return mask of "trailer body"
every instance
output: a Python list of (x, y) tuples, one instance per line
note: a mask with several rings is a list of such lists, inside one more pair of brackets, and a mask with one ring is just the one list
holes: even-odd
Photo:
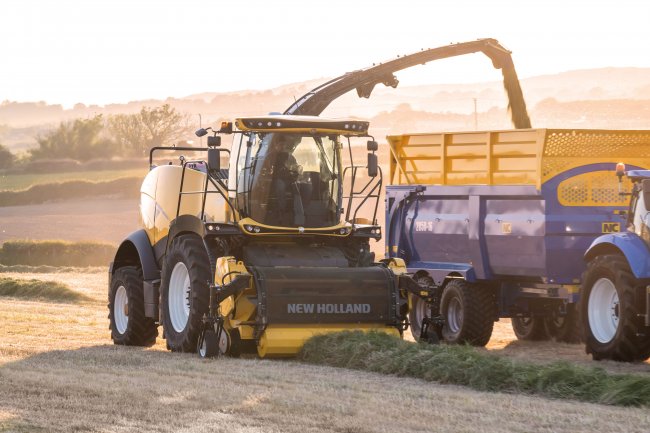
[[(490, 286), (495, 290), (500, 317), (564, 314), (567, 305), (578, 302), (581, 276), (585, 269), (584, 254), (593, 240), (601, 234), (624, 231), (628, 198), (621, 195), (614, 171), (617, 162), (624, 161), (630, 168), (650, 167), (650, 131), (528, 129), (522, 130), (398, 135), (388, 137), (391, 151), (390, 166), (390, 183), (386, 192), (386, 256), (404, 259), (411, 274), (428, 276), (437, 287), (457, 278)], [(623, 189), (628, 190), (631, 184), (624, 184)]]

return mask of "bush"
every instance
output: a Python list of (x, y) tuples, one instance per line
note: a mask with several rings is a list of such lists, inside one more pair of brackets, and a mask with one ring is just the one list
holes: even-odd
[(3, 169), (10, 168), (13, 164), (15, 158), (12, 152), (4, 146), (0, 144), (0, 169)]
[(34, 241), (30, 240), (5, 241), (0, 250), (0, 263), (4, 265), (17, 265), (40, 266), (40, 265), (81, 267), (94, 266), (107, 266), (114, 256), (117, 248), (109, 243), (93, 242), (68, 242), (57, 240)]
[(625, 374), (608, 374), (603, 369), (577, 366), (566, 362), (558, 362), (542, 365), (518, 361), (482, 352), (470, 346), (432, 345), (412, 343), (378, 332), (365, 333), (356, 331), (335, 333), (316, 336), (307, 341), (299, 355), (299, 359), (310, 363), (412, 377), (447, 384), (463, 385), (481, 391), (535, 394), (555, 398), (572, 399), (590, 402), (624, 406), (650, 406), (650, 377)]

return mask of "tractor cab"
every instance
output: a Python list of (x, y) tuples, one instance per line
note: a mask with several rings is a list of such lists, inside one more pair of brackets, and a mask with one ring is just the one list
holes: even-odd
[(618, 173), (624, 173), (632, 181), (633, 185), (631, 193), (631, 197), (628, 214), (628, 230), (635, 233), (650, 245), (650, 170), (632, 170), (625, 172), (624, 165), (621, 171), (617, 165), (617, 174), (620, 180), (622, 176)]

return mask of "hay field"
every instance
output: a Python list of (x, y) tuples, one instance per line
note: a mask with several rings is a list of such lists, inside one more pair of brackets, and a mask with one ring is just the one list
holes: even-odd
[[(173, 354), (166, 351), (163, 339), (150, 349), (116, 347), (110, 343), (106, 304), (106, 272), (57, 274), (4, 273), (4, 277), (61, 281), (91, 300), (78, 303), (41, 302), (15, 298), (0, 297), (0, 431), (38, 432), (61, 431), (117, 432), (126, 431), (189, 432), (415, 432), (430, 431), (453, 432), (595, 432), (647, 432), (650, 425), (650, 412), (646, 409), (614, 407), (525, 396), (478, 392), (455, 386), (443, 386), (412, 379), (301, 364), (293, 361), (272, 361), (252, 359), (221, 359), (205, 361), (191, 354)], [(515, 343), (508, 324), (500, 321), (489, 349), (505, 355), (538, 359), (549, 347), (562, 348), (547, 358), (565, 358), (593, 364), (582, 352), (582, 346), (552, 345), (539, 351)], [(649, 364), (626, 365), (598, 363), (610, 370), (621, 371), (650, 372)]]

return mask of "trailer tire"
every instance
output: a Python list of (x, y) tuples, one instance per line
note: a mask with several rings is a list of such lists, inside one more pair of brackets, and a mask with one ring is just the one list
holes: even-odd
[(493, 329), (497, 306), (493, 291), (486, 287), (476, 284), (472, 284), (460, 279), (454, 279), (445, 286), (441, 299), (441, 314), (445, 321), (442, 330), (443, 339), (448, 343), (455, 344), (467, 343), (474, 346), (485, 346), (490, 339)]
[(644, 327), (641, 308), (645, 288), (640, 285), (633, 275), (625, 257), (618, 255), (603, 255), (595, 258), (589, 263), (582, 279), (581, 308), (582, 321), (586, 339), (586, 351), (591, 354), (594, 360), (608, 359), (629, 362), (646, 360), (650, 355), (650, 329)]
[(527, 341), (544, 341), (550, 339), (545, 326), (545, 318), (537, 316), (531, 316), (529, 317), (513, 317), (511, 320), (513, 331), (518, 340)]
[(549, 337), (558, 342), (573, 344), (577, 344), (584, 341), (582, 324), (579, 318), (579, 308), (574, 304), (569, 304), (567, 307), (567, 311), (565, 316), (555, 316), (547, 317), (544, 322), (546, 333)]
[[(426, 317), (431, 317), (430, 306), (421, 298), (415, 295), (409, 294), (411, 301), (411, 307), (409, 311), (409, 315), (410, 331), (414, 340), (419, 341), (421, 336), (423, 319)], [(431, 277), (425, 276), (420, 276), (414, 279), (419, 285), (427, 287), (433, 284)]]
[(209, 306), (209, 284), (211, 280), (210, 261), (204, 244), (201, 238), (194, 234), (180, 235), (173, 240), (164, 260), (161, 283), (161, 318), (168, 349), (175, 352), (195, 352), (204, 314), (208, 314)]
[(157, 326), (153, 319), (146, 317), (144, 312), (143, 279), (141, 269), (132, 265), (117, 268), (112, 276), (109, 291), (109, 304), (108, 302), (111, 336), (114, 344), (132, 346), (151, 346), (155, 343), (158, 332)]

